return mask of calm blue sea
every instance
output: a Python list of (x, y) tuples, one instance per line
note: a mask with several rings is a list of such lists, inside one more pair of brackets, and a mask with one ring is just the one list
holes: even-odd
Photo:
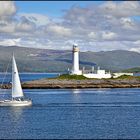
[[(20, 74), (20, 78), (21, 82), (30, 81), (39, 79), (44, 78), (52, 78), (56, 77), (60, 75), (60, 73), (20, 73), (19, 76)], [(1, 82), (6, 83), (10, 83), (12, 79), (12, 77), (11, 73), (7, 73), (7, 74), (4, 73), (0, 73), (0, 83), (3, 83)]]
[[(0, 139), (57, 139), (93, 139), (140, 139), (140, 88), (131, 89), (127, 88), (121, 89), (116, 89), (36, 89), (24, 90), (26, 96), (33, 99), (33, 107), (0, 107)], [(2, 89), (0, 92), (0, 98), (6, 98), (10, 97), (11, 91)]]

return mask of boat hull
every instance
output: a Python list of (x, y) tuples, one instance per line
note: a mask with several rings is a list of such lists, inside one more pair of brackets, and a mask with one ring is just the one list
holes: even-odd
[(30, 100), (19, 101), (13, 100), (6, 100), (4, 101), (0, 101), (0, 106), (31, 106), (32, 105), (32, 101)]

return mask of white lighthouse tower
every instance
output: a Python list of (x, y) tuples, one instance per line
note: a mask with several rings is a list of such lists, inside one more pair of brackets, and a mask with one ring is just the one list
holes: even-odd
[(79, 49), (77, 44), (74, 44), (73, 47), (73, 51), (72, 49), (73, 55), (73, 65), (71, 73), (72, 75), (76, 74), (74, 75), (82, 75), (82, 71), (80, 70), (79, 69)]

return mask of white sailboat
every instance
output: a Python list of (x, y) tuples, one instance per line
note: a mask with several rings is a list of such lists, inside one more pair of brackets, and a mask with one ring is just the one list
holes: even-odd
[(16, 62), (13, 54), (12, 63), (12, 98), (13, 99), (9, 100), (0, 101), (0, 106), (28, 106), (32, 105), (32, 101), (28, 99), (25, 99), (23, 91), (21, 85), (19, 76), (17, 67)]

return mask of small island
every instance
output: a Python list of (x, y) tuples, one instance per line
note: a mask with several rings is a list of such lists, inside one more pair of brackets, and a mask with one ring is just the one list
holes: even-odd
[(119, 78), (102, 79), (90, 79), (85, 77), (81, 75), (69, 75), (65, 74), (60, 76), (56, 78), (48, 78), (37, 80), (32, 81), (23, 83), (22, 86), (23, 88), (28, 89), (35, 89), (39, 88), (41, 89), (58, 88), (136, 88), (140, 87), (140, 77), (138, 76), (130, 76), (126, 75), (118, 77)]
[[(30, 81), (22, 83), (22, 88), (27, 89), (48, 89), (53, 88), (51, 89), (62, 88), (139, 88), (140, 86), (140, 77), (138, 76), (132, 76), (124, 75), (117, 78), (103, 79), (99, 79), (87, 78), (82, 75), (74, 75), (64, 74), (54, 78), (45, 78), (37, 80)], [(0, 86), (2, 87), (0, 88), (9, 89), (11, 88), (11, 84), (4, 84)]]

